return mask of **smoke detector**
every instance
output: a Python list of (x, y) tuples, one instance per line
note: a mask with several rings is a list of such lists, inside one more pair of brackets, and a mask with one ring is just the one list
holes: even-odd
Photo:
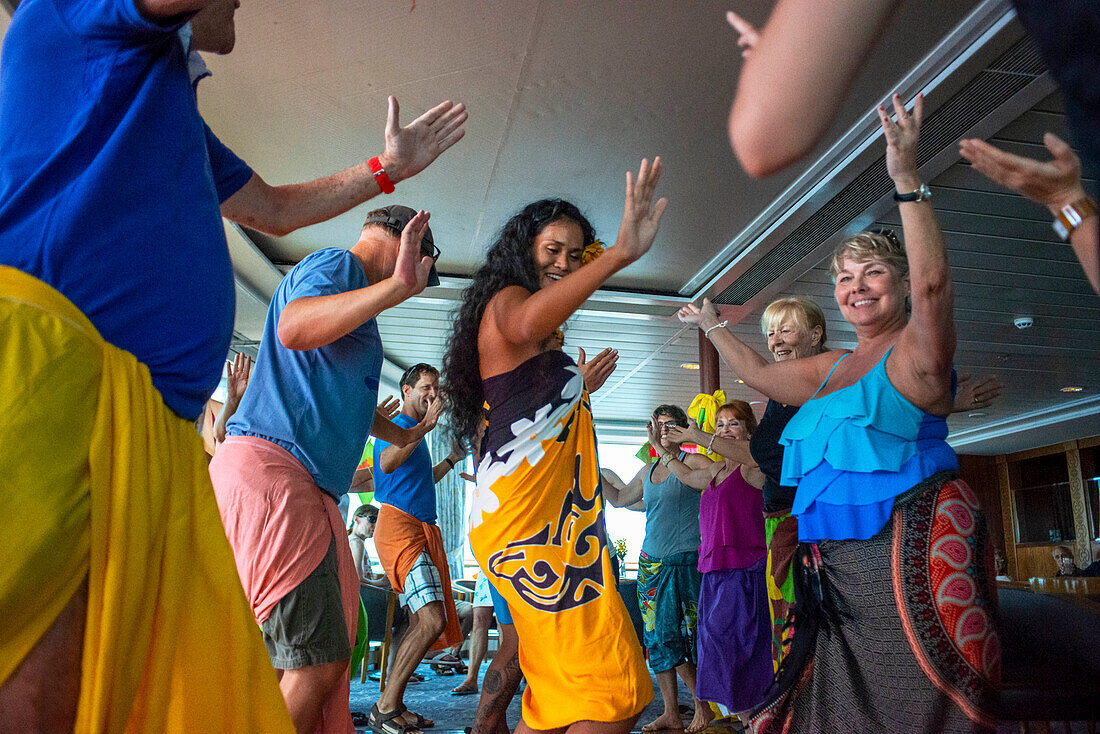
[(1032, 317), (1028, 316), (1024, 316), (1015, 318), (1013, 323), (1017, 328), (1022, 330), (1029, 328), (1033, 325), (1034, 321)]

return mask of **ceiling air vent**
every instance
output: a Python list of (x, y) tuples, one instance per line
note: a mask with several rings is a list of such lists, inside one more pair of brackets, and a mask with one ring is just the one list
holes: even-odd
[[(893, 184), (887, 173), (884, 154), (875, 161), (804, 222), (778, 243), (735, 281), (713, 299), (718, 304), (743, 306), (766, 287), (844, 228), (892, 189)], [(1007, 101), (1045, 71), (1045, 66), (1030, 40), (1024, 37), (999, 56), (973, 79), (925, 119), (918, 154), (918, 165), (922, 165), (947, 147), (952, 146), (972, 127)]]

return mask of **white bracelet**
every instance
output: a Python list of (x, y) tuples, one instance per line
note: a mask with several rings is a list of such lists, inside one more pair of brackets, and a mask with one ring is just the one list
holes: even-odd
[(725, 328), (728, 324), (728, 320), (724, 320), (704, 330), (704, 337), (709, 339), (709, 333), (713, 330), (719, 328)]
[(711, 438), (709, 444), (708, 442), (707, 453), (712, 452), (713, 443), (716, 436), (716, 434), (711, 434)]

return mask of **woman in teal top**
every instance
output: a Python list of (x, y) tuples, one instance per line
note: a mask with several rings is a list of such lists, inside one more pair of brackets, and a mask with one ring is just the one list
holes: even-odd
[[(649, 664), (655, 674), (664, 706), (662, 715), (642, 727), (642, 732), (684, 728), (678, 702), (676, 677), (678, 673), (694, 697), (695, 711), (686, 731), (690, 733), (705, 729), (712, 717), (709, 707), (696, 696), (696, 625), (701, 576), (698, 567), (700, 536), (699, 521), (700, 493), (685, 484), (664, 464), (655, 463), (643, 466), (629, 484), (624, 484), (615, 473), (607, 469), (601, 469), (603, 496), (612, 505), (646, 512), (646, 529), (638, 563), (637, 598), (644, 625), (643, 639)], [(714, 466), (714, 462), (699, 454), (688, 454), (669, 436), (673, 427), (688, 427), (689, 419), (683, 409), (675, 405), (660, 405), (653, 412), (648, 427), (655, 450), (677, 457), (691, 469)]]
[(808, 541), (802, 562), (808, 593), (800, 594), (792, 651), (780, 669), (777, 690), (753, 718), (754, 731), (834, 732), (839, 731), (978, 731), (992, 728), (1000, 669), (991, 558), (985, 522), (974, 494), (956, 477), (957, 459), (946, 443), (946, 416), (951, 412), (955, 339), (952, 281), (943, 238), (931, 204), (931, 192), (919, 179), (916, 162), (922, 103), (919, 94), (910, 113), (895, 94), (895, 119), (880, 106), (879, 114), (887, 144), (887, 170), (894, 183), (908, 249), (891, 234), (866, 232), (844, 239), (833, 256), (834, 295), (842, 315), (854, 328), (858, 342), (851, 354), (828, 353), (769, 365), (723, 328), (712, 305), (682, 308), (681, 319), (700, 325), (746, 384), (783, 403), (802, 406), (783, 432), (784, 457), (781, 484), (797, 486), (792, 514), (798, 516), (800, 539)]

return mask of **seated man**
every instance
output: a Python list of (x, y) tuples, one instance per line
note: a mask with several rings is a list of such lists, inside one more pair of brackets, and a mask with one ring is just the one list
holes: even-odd
[(1073, 577), (1082, 575), (1082, 569), (1076, 566), (1075, 560), (1072, 549), (1069, 545), (1058, 545), (1053, 549), (1052, 554), (1057, 565), (1058, 569), (1055, 575), (1057, 577)]
[[(397, 648), (390, 676), (371, 714), (371, 727), (417, 727), (430, 725), (418, 715), (405, 710), (403, 699), (405, 686), (426, 652), (461, 643), (458, 617), (454, 602), (441, 532), (436, 523), (435, 484), (452, 469), (462, 456), (454, 452), (433, 466), (428, 448), (422, 440), (403, 446), (391, 445), (378, 436), (373, 451), (375, 498), (381, 505), (375, 533), (375, 544), (379, 559), (393, 588), (400, 593), (400, 603), (409, 608), (410, 626)], [(394, 425), (404, 430), (425, 422), (435, 425), (442, 408), (438, 395), (439, 372), (435, 367), (421, 363), (409, 368), (401, 378), (402, 409), (393, 419)]]

